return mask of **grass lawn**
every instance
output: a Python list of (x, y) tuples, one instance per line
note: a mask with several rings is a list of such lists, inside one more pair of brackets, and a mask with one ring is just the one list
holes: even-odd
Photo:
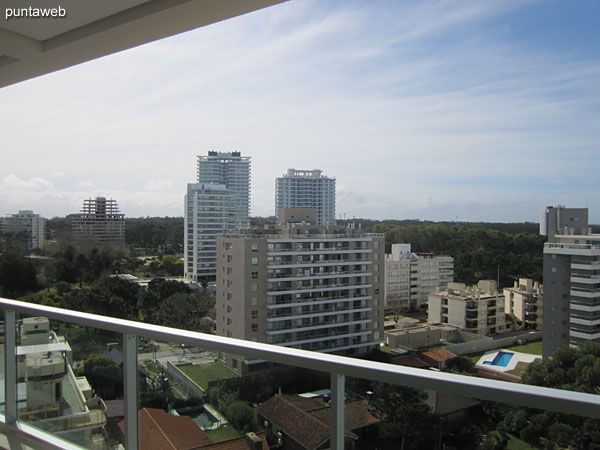
[(542, 341), (531, 342), (523, 345), (510, 346), (512, 347), (506, 347), (507, 350), (538, 355), (542, 356)]
[(214, 430), (206, 430), (205, 432), (214, 442), (218, 442), (231, 439), (237, 438), (242, 435), (234, 429), (230, 424), (226, 424)]
[(509, 374), (515, 375), (520, 377), (525, 371), (529, 365), (529, 363), (521, 362), (519, 362), (516, 367), (512, 370), (507, 372)]
[(220, 379), (234, 378), (239, 375), (220, 362), (215, 362), (210, 364), (177, 366), (178, 368), (198, 384), (202, 389), (207, 390), (209, 381)]
[(381, 346), (379, 347), (380, 351), (390, 354), (394, 355), (394, 353), (389, 347), (385, 346)]
[(515, 436), (509, 433), (508, 434), (509, 439), (506, 447), (509, 450), (537, 450), (537, 447), (534, 447)]

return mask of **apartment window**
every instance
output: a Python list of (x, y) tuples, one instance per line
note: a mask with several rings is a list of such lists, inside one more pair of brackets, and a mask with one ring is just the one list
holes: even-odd
[(251, 313), (251, 318), (255, 319), (258, 318), (258, 310), (252, 310)]
[(232, 321), (231, 318), (227, 318), (227, 325), (231, 325)]
[(377, 249), (379, 248), (379, 243), (378, 241), (374, 241), (374, 248)]
[(379, 323), (380, 322), (376, 321), (374, 323), (374, 328), (379, 328)]
[(380, 333), (381, 332), (377, 331), (375, 332), (374, 333), (374, 339), (377, 340), (380, 338)]
[(251, 243), (251, 251), (256, 252), (258, 251), (258, 245), (257, 243), (253, 243), (252, 245)]
[(232, 286), (232, 282), (231, 280), (227, 280), (227, 287), (231, 287)]
[(230, 313), (231, 311), (231, 307), (229, 304), (227, 307), (227, 312)]
[(252, 283), (251, 288), (252, 292), (257, 292), (258, 289), (257, 284), (258, 283)]
[(374, 288), (374, 294), (379, 294), (379, 288)]
[(225, 244), (225, 248), (226, 250), (230, 250), (232, 247), (232, 243), (230, 242), (226, 242)]
[(251, 262), (253, 265), (257, 265), (258, 263), (258, 259), (257, 257), (253, 257), (251, 260)]
[(252, 332), (257, 332), (258, 330), (258, 324), (255, 323), (251, 325)]
[(374, 282), (377, 283), (379, 282), (379, 276), (374, 276)]
[(228, 292), (227, 295), (227, 300), (231, 300), (232, 298), (232, 294)]
[(253, 271), (251, 274), (251, 276), (253, 279), (257, 279), (258, 277), (258, 273), (257, 271)]
[(257, 297), (252, 297), (251, 300), (251, 305), (253, 306), (257, 305)]
[(379, 271), (379, 264), (375, 264), (374, 267), (374, 271), (377, 272)]
[(232, 262), (232, 255), (227, 255), (227, 262), (230, 263)]
[(379, 305), (379, 300), (378, 298), (374, 298), (374, 305), (377, 306)]
[(227, 269), (227, 273), (229, 276), (232, 272), (232, 269), (233, 268), (229, 267)]

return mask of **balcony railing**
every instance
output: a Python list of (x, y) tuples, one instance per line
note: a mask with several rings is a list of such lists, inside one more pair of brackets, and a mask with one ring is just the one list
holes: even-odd
[(248, 359), (256, 359), (329, 373), (331, 382), (331, 448), (344, 449), (344, 390), (345, 376), (444, 392), (482, 399), (596, 418), (600, 418), (600, 397), (595, 395), (498, 381), (425, 370), (259, 343), (130, 321), (126, 320), (0, 298), (0, 306), (4, 311), (5, 318), (4, 341), (4, 390), (5, 406), (4, 415), (0, 415), (0, 432), (19, 444), (23, 443), (34, 448), (81, 448), (76, 445), (19, 420), (17, 400), (16, 313), (44, 317), (77, 325), (110, 331), (122, 335), (124, 353), (123, 372), (125, 415), (125, 445), (127, 449), (138, 449), (138, 429), (137, 340), (142, 337), (241, 356)]

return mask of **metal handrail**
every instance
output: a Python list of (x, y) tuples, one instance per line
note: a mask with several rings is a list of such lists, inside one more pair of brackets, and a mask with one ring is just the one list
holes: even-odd
[[(75, 311), (0, 298), (0, 308), (9, 313), (13, 311), (111, 331), (124, 334), (124, 342), (131, 342), (131, 337), (139, 336), (204, 348), (210, 350), (240, 355), (250, 359), (261, 359), (277, 363), (325, 372), (331, 375), (332, 389), (337, 395), (332, 401), (336, 406), (331, 410), (336, 418), (342, 417), (341, 423), (343, 427), (343, 404), (337, 396), (343, 396), (343, 380), (345, 375), (376, 381), (444, 392), (487, 400), (596, 418), (600, 418), (600, 396), (584, 393), (519, 384), (426, 370), (309, 351), (218, 336)], [(130, 416), (133, 421), (137, 419), (137, 404), (126, 405), (126, 409), (131, 408), (136, 414)], [(130, 379), (135, 381), (135, 373), (130, 369), (125, 373), (133, 374)], [(131, 343), (125, 357), (131, 359)], [(332, 435), (340, 432), (335, 425), (332, 430)]]

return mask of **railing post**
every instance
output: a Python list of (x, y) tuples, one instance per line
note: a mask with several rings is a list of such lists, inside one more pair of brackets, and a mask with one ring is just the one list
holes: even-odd
[(125, 448), (128, 450), (138, 450), (138, 398), (137, 355), (137, 336), (129, 334), (123, 334), (124, 360), (124, 371), (123, 375), (124, 379), (125, 418)]
[(331, 442), (330, 449), (343, 450), (344, 446), (344, 405), (345, 383), (345, 376), (342, 374), (332, 372), (330, 385), (331, 387)]
[(5, 384), (4, 388), (5, 394), (5, 420), (7, 424), (15, 424), (18, 418), (17, 397), (17, 383), (16, 338), (16, 314), (14, 310), (5, 310), (4, 325), (5, 342), (4, 355), (5, 360), (4, 363), (5, 371), (4, 376)]

